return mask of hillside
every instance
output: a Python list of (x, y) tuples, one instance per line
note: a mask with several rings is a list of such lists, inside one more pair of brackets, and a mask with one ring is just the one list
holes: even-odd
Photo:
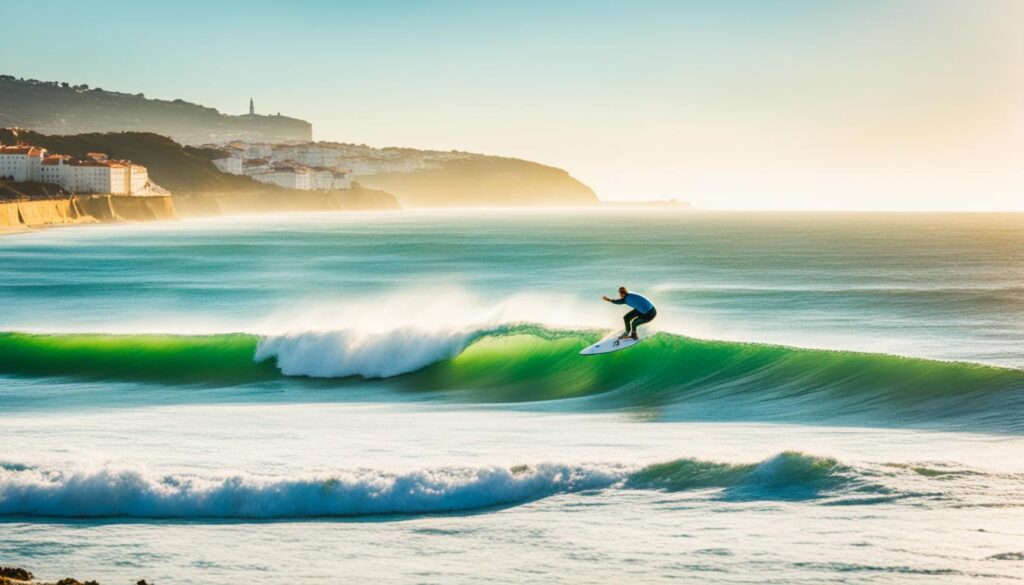
[(128, 94), (66, 83), (19, 79), (0, 74), (0, 127), (18, 127), (26, 130), (0, 130), (0, 142), (9, 144), (21, 141), (45, 147), (51, 151), (82, 157), (93, 150), (146, 165), (153, 181), (176, 195), (266, 193), (279, 188), (253, 181), (247, 177), (222, 173), (210, 162), (224, 153), (193, 145), (222, 144), (235, 140), (294, 148), (309, 147), (330, 151), (331, 163), (297, 161), (302, 164), (350, 170), (354, 179), (366, 187), (391, 193), (405, 206), (481, 206), (586, 205), (598, 203), (593, 191), (563, 170), (524, 160), (455, 151), (439, 151), (402, 148), (379, 148), (343, 143), (310, 142), (312, 131), (309, 122), (281, 116), (227, 116), (214, 109), (186, 102), (148, 99), (141, 94)]
[(524, 160), (490, 156), (467, 154), (461, 157), (437, 161), (422, 168), (404, 171), (357, 175), (359, 182), (369, 187), (384, 190), (395, 195), (405, 207), (435, 206), (551, 206), (596, 204), (598, 200), (593, 190), (570, 175), (564, 170)]
[[(364, 146), (318, 143), (321, 147), (337, 151), (336, 165), (355, 169), (356, 180), (362, 187), (391, 193), (403, 207), (445, 206), (479, 206), (586, 205), (598, 203), (594, 192), (563, 170), (527, 161), (468, 153), (402, 149), (376, 149)], [(248, 177), (222, 173), (211, 163), (212, 159), (224, 155), (216, 150), (181, 145), (166, 137), (150, 133), (131, 132), (82, 134), (65, 136), (51, 136), (28, 130), (0, 128), (0, 143), (11, 144), (22, 142), (47, 148), (51, 152), (83, 157), (89, 152), (103, 152), (114, 158), (131, 160), (146, 166), (154, 182), (179, 197), (192, 194), (215, 195), (264, 195), (270, 193), (297, 193), (286, 189), (254, 181)], [(271, 205), (262, 197), (258, 207), (266, 208)]]
[(46, 148), (53, 153), (67, 154), (82, 158), (89, 152), (103, 152), (114, 158), (131, 160), (147, 167), (151, 179), (157, 184), (173, 193), (204, 192), (210, 193), (233, 192), (238, 193), (264, 191), (278, 188), (258, 183), (247, 177), (231, 175), (220, 172), (210, 161), (209, 154), (200, 149), (180, 145), (169, 138), (151, 133), (126, 132), (122, 133), (96, 133), (65, 136), (51, 136), (32, 131), (2, 128), (0, 132), (0, 143), (13, 144), (19, 141)]
[(47, 134), (71, 134), (130, 131), (151, 132), (167, 136), (183, 144), (198, 144), (236, 140), (255, 142), (281, 142), (293, 140), (311, 140), (312, 124), (303, 120), (277, 115), (225, 115), (214, 109), (180, 100), (147, 99), (143, 94), (128, 94), (66, 83), (19, 79), (6, 75), (0, 75), (0, 127), (23, 127)]
[(437, 206), (555, 206), (596, 204), (597, 198), (593, 191), (564, 170), (525, 160), (452, 150), (444, 151), (393, 147), (377, 148), (366, 145), (323, 141), (273, 146), (270, 154), (263, 151), (257, 156), (283, 161), (294, 160), (299, 163), (348, 170), (359, 184), (384, 190), (394, 194), (406, 207)]
[[(43, 147), (55, 153), (84, 157), (87, 152), (103, 152), (114, 158), (131, 160), (146, 166), (153, 181), (173, 194), (173, 206), (179, 216), (184, 217), (246, 213), (266, 213), (296, 211), (384, 210), (400, 209), (400, 205), (391, 194), (356, 184), (350, 190), (299, 191), (257, 182), (247, 177), (222, 173), (209, 161), (218, 154), (210, 150), (180, 145), (169, 138), (150, 133), (127, 132), (86, 134), (66, 136), (49, 136), (26, 130), (0, 128), (0, 144), (23, 142)], [(11, 201), (42, 200), (68, 197), (55, 186), (36, 183), (0, 182), (0, 198)]]

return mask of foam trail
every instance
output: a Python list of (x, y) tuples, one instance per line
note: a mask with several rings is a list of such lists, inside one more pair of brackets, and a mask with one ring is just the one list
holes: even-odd
[(255, 356), (256, 361), (264, 361), (273, 358), (283, 374), (330, 378), (335, 377), (360, 376), (367, 378), (389, 377), (418, 370), (436, 362), (453, 358), (463, 351), (473, 336), (473, 331), (428, 331), (412, 328), (406, 328), (374, 333), (351, 331), (334, 331), (300, 332), (261, 338)]
[(272, 519), (439, 513), (477, 510), (497, 506), (521, 504), (558, 494), (604, 489), (655, 489), (673, 491), (686, 489), (748, 486), (770, 496), (773, 490), (801, 488), (813, 491), (840, 488), (848, 471), (833, 460), (788, 451), (757, 464), (730, 464), (687, 459), (644, 467), (635, 465), (542, 463), (535, 465), (427, 469), (402, 473), (362, 470), (281, 479), (242, 475), (210, 477), (153, 474), (141, 469), (106, 467), (95, 469), (44, 469), (18, 464), (0, 464), (0, 516), (172, 518), (257, 518)]

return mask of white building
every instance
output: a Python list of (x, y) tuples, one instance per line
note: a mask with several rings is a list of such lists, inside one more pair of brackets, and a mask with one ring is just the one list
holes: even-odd
[(130, 194), (130, 184), (129, 165), (119, 161), (73, 160), (65, 165), (62, 187), (74, 193), (93, 193)]
[(245, 145), (244, 158), (249, 159), (268, 159), (272, 157), (273, 147), (269, 144), (251, 144)]
[(65, 190), (74, 193), (93, 193), (129, 195), (147, 195), (153, 186), (150, 182), (147, 168), (129, 161), (111, 160), (104, 153), (89, 153), (89, 158), (80, 161), (66, 155), (46, 155), (46, 149), (30, 146), (0, 146), (0, 177), (11, 177), (16, 181), (35, 181), (58, 185)]
[(286, 162), (293, 162), (312, 167), (333, 167), (338, 165), (340, 160), (339, 153), (334, 149), (314, 144), (279, 145), (273, 148), (271, 156), (272, 160)]
[(63, 187), (68, 180), (70, 173), (70, 168), (69, 163), (74, 159), (66, 155), (47, 155), (41, 163), (41, 174), (40, 181), (46, 183), (57, 184)]
[(46, 149), (25, 145), (16, 146), (0, 146), (0, 179), (5, 178), (15, 181), (39, 181), (41, 176), (41, 164)]
[(269, 169), (251, 175), (253, 179), (263, 183), (274, 184), (284, 188), (300, 190), (310, 190), (310, 170), (305, 167), (297, 166), (277, 165)]
[(241, 157), (229, 156), (228, 157), (216, 159), (211, 162), (222, 172), (235, 175), (239, 175), (243, 174), (243, 160)]
[(314, 143), (286, 144), (247, 143), (243, 141), (235, 141), (219, 147), (208, 146), (221, 149), (224, 155), (212, 161), (220, 171), (231, 174), (248, 176), (258, 181), (291, 189), (308, 190), (327, 190), (350, 189), (352, 182), (352, 171), (348, 168), (342, 168), (341, 163), (346, 162), (344, 151), (334, 144), (323, 145)]

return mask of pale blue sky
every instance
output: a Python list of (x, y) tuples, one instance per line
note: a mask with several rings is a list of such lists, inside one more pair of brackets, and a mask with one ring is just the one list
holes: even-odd
[(279, 112), (311, 120), (317, 139), (474, 151), (522, 157), (564, 167), (606, 198), (683, 198), (705, 207), (737, 208), (1024, 209), (1024, 47), (1018, 32), (1024, 21), (1024, 3), (1007, 1), (729, 2), (171, 2), (0, 2), (0, 18), (5, 30), (0, 73), (77, 83), (165, 98), (179, 98), (242, 114), (252, 96), (260, 113)]

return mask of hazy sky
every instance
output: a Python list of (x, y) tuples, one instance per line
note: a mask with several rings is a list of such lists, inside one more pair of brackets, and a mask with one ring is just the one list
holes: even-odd
[(312, 121), (315, 138), (359, 143), (464, 150), (520, 157), (563, 167), (607, 199), (680, 198), (706, 208), (943, 209), (1024, 209), (1024, 1), (881, 1), (533, 2), (296, 1), (282, 2), (19, 2), (0, 0), (4, 37), (0, 50), (0, 73), (77, 83), (168, 99), (181, 98), (232, 113), (245, 113), (251, 95), (260, 114), (280, 112)]

